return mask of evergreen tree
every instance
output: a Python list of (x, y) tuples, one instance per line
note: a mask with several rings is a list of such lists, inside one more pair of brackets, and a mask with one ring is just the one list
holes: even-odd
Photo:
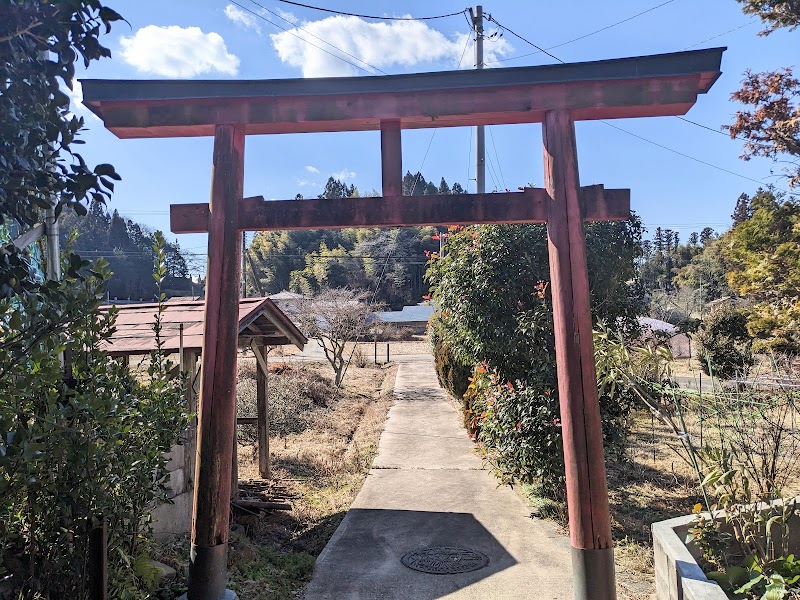
[(752, 217), (753, 211), (751, 206), (750, 197), (746, 193), (742, 193), (738, 198), (733, 212), (731, 216), (732, 222), (733, 228)]

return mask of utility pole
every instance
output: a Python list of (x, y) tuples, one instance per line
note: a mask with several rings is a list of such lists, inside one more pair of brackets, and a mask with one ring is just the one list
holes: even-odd
[[(476, 127), (476, 192), (482, 194), (486, 192), (485, 179), (485, 130), (483, 124)], [(476, 68), (480, 70), (484, 68), (483, 48), (483, 10), (482, 5), (477, 5), (474, 14), (470, 8), (470, 12), (475, 33), (475, 60)]]
[[(51, 199), (52, 206), (45, 209), (45, 235), (46, 239), (45, 254), (45, 265), (46, 275), (48, 280), (57, 281), (61, 281), (60, 246), (58, 220), (55, 210), (56, 197)], [(39, 59), (44, 62), (49, 61), (50, 55), (50, 50), (44, 50), (39, 53)], [(52, 152), (52, 147), (48, 147), (47, 151)], [(54, 166), (48, 167), (52, 170)]]

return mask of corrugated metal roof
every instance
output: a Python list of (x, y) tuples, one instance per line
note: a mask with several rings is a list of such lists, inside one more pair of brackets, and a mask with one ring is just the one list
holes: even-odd
[[(270, 339), (270, 345), (295, 345), (302, 350), (307, 339), (286, 315), (268, 298), (246, 298), (239, 301), (239, 333), (240, 341), (256, 338)], [(117, 306), (116, 330), (104, 347), (112, 356), (145, 354), (157, 349), (153, 328), (159, 304), (146, 304), (134, 304)], [(165, 309), (161, 316), (163, 349), (168, 352), (177, 352), (181, 346), (181, 324), (183, 328), (183, 349), (200, 351), (202, 347), (205, 301), (173, 301), (163, 305)]]
[(404, 306), (401, 311), (390, 311), (378, 313), (379, 319), (385, 322), (403, 323), (412, 322), (427, 322), (434, 311), (434, 305), (418, 305), (414, 306)]

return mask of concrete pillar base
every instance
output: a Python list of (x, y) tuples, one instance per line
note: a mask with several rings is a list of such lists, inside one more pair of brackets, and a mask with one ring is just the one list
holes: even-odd
[(603, 549), (586, 549), (572, 547), (573, 585), (575, 600), (616, 600), (615, 571), (613, 548)]
[[(189, 572), (189, 590), (187, 594), (187, 600), (233, 600), (236, 596), (234, 592), (226, 590), (227, 578), (227, 542), (213, 547), (203, 547), (191, 544)], [(229, 593), (234, 595), (229, 597)]]

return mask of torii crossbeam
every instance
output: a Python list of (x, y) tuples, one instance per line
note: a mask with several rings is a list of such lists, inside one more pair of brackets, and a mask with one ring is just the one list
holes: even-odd
[[(566, 476), (575, 597), (581, 600), (615, 599), (613, 551), (593, 347), (583, 220), (622, 220), (629, 217), (629, 190), (606, 190), (601, 186), (580, 187), (574, 121), (685, 114), (719, 77), (723, 48), (585, 63), (373, 77), (248, 81), (83, 81), (84, 103), (120, 138), (215, 136), (210, 204), (172, 205), (172, 230), (177, 233), (208, 231), (208, 265), (189, 590), (189, 600), (219, 600), (224, 596), (229, 522), (230, 472), (235, 421), (236, 337), (242, 230), (402, 226), (444, 224), (543, 222), (547, 224)], [(401, 197), (401, 133), (402, 129), (542, 122), (546, 188), (513, 193), (446, 196)], [(383, 198), (266, 201), (259, 197), (243, 199), (244, 141), (247, 134), (381, 130)]]

